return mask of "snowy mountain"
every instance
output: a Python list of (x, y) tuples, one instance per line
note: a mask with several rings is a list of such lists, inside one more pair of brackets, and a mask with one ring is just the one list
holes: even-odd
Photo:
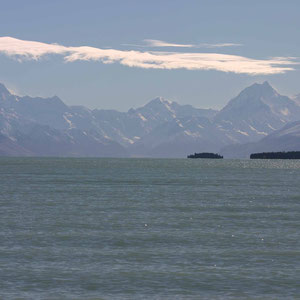
[(129, 148), (130, 152), (136, 155), (159, 157), (185, 157), (187, 153), (199, 149), (202, 151), (218, 151), (221, 145), (227, 145), (231, 141), (215, 125), (212, 121), (204, 117), (184, 117), (182, 118), (174, 118), (173, 120), (165, 122), (158, 126), (148, 134), (142, 137), (142, 138)]
[(180, 105), (174, 102), (158, 97), (148, 103), (144, 106), (136, 109), (131, 109), (126, 113), (124, 113), (112, 110), (94, 110), (92, 113), (96, 120), (97, 126), (103, 133), (105, 135), (118, 142), (123, 146), (128, 147), (135, 144), (145, 136), (151, 133), (156, 128), (167, 122), (171, 122), (181, 117), (199, 117), (212, 118), (216, 113), (216, 111), (211, 109), (198, 109), (188, 105)]
[(300, 107), (296, 102), (285, 96), (279, 94), (270, 86), (268, 82), (264, 82), (263, 84), (255, 84), (245, 89), (235, 98), (230, 101), (217, 115), (214, 121), (224, 130), (224, 133), (231, 137), (232, 141), (236, 143), (242, 143), (256, 141), (267, 135), (275, 130), (282, 128), (286, 123), (294, 121), (300, 120)]
[(221, 152), (225, 157), (230, 158), (249, 158), (251, 153), (264, 152), (289, 151), (300, 151), (300, 121), (299, 121), (289, 123), (282, 128), (274, 132), (263, 138), (259, 141), (255, 143), (250, 143), (235, 145), (228, 146), (221, 150)]
[(300, 106), (294, 101), (285, 96), (280, 95), (270, 86), (267, 81), (262, 84), (255, 84), (245, 89), (236, 97), (229, 102), (220, 112), (216, 112), (215, 115), (194, 115), (188, 114), (184, 116), (178, 114), (174, 114), (173, 120), (167, 120), (163, 123), (134, 143), (129, 147), (129, 151), (135, 155), (162, 157), (184, 157), (186, 153), (200, 152), (207, 151), (217, 152), (228, 145), (255, 142), (266, 136), (291, 121), (300, 120)]
[(105, 137), (91, 127), (84, 126), (87, 130), (83, 130), (79, 127), (74, 126), (68, 118), (71, 114), (78, 122), (81, 121), (88, 124), (90, 120), (80, 117), (76, 118), (76, 114), (57, 97), (49, 98), (39, 98), (21, 97), (13, 95), (2, 85), (0, 85), (0, 155), (47, 156), (128, 156), (126, 149), (116, 142), (110, 139)]
[(297, 98), (291, 99), (279, 94), (266, 82), (262, 84), (255, 84), (242, 91), (238, 96), (233, 99), (220, 111), (209, 109), (199, 109), (189, 105), (182, 105), (159, 97), (154, 99), (142, 107), (124, 112), (113, 110), (91, 110), (82, 106), (66, 106), (59, 97), (44, 98), (22, 97), (11, 94), (4, 85), (0, 84), (0, 155), (33, 155), (68, 156), (125, 156), (170, 157), (185, 157), (190, 153), (208, 151), (218, 152), (228, 146), (256, 142), (291, 122), (300, 120), (300, 108)]

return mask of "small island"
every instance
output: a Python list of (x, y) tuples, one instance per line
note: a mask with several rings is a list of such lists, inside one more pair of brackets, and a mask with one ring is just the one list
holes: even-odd
[(287, 152), (268, 152), (258, 153), (254, 153), (250, 155), (250, 159), (300, 159), (300, 151), (291, 151)]
[(222, 156), (218, 154), (212, 153), (208, 153), (205, 152), (201, 153), (195, 153), (187, 156), (187, 158), (198, 158), (215, 159), (223, 159), (223, 156)]

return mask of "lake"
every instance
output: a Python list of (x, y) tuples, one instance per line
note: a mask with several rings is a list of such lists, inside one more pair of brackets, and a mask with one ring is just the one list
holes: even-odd
[(160, 159), (50, 158), (0, 158), (0, 299), (234, 299), (296, 299), (300, 294), (300, 160), (246, 160)]

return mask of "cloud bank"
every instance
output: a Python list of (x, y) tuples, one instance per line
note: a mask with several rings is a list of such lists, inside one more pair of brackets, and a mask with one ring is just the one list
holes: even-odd
[(214, 70), (224, 72), (231, 72), (240, 74), (259, 75), (264, 75), (284, 73), (288, 71), (294, 70), (293, 65), (300, 64), (294, 61), (294, 58), (286, 57), (276, 57), (268, 59), (253, 59), (241, 56), (215, 53), (198, 53), (178, 52), (140, 51), (126, 50), (104, 49), (86, 46), (74, 47), (68, 47), (57, 44), (51, 44), (17, 39), (10, 37), (0, 37), (0, 53), (18, 60), (18, 61), (29, 60), (38, 60), (48, 55), (59, 55), (63, 56), (65, 62), (84, 61), (99, 61), (106, 64), (113, 63), (118, 63), (125, 66), (149, 69), (166, 69), (171, 70), (176, 69), (199, 70)]

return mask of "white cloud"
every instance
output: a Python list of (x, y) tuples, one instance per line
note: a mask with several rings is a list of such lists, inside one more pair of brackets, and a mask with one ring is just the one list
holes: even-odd
[(195, 44), (183, 44), (171, 43), (159, 40), (147, 39), (143, 40), (146, 42), (147, 46), (152, 47), (171, 47), (194, 48), (214, 48), (231, 47), (242, 46), (242, 44), (232, 43), (219, 43), (211, 44), (207, 43)]
[(191, 44), (181, 44), (169, 43), (164, 41), (158, 40), (149, 39), (145, 39), (144, 42), (150, 47), (176, 47), (191, 48), (196, 47), (195, 45)]
[(137, 67), (147, 69), (170, 69), (205, 70), (215, 70), (225, 72), (242, 73), (251, 75), (272, 74), (284, 73), (293, 70), (292, 66), (299, 63), (294, 61), (289, 57), (285, 58), (281, 57), (266, 59), (253, 59), (241, 56), (215, 53), (199, 53), (177, 52), (142, 51), (106, 49), (102, 49), (88, 46), (72, 47), (68, 47), (56, 44), (50, 44), (32, 41), (21, 40), (9, 37), (0, 37), (0, 52), (8, 56), (13, 57), (20, 61), (25, 60), (38, 60), (47, 55), (54, 54), (63, 56), (66, 62), (83, 61), (100, 61), (105, 64), (112, 63), (118, 63), (130, 67)]
[(230, 47), (234, 47), (243, 46), (242, 44), (236, 43), (214, 43), (216, 44), (202, 43), (204, 44), (199, 44), (198, 47), (201, 48), (199, 47), (210, 48), (217, 48)]

